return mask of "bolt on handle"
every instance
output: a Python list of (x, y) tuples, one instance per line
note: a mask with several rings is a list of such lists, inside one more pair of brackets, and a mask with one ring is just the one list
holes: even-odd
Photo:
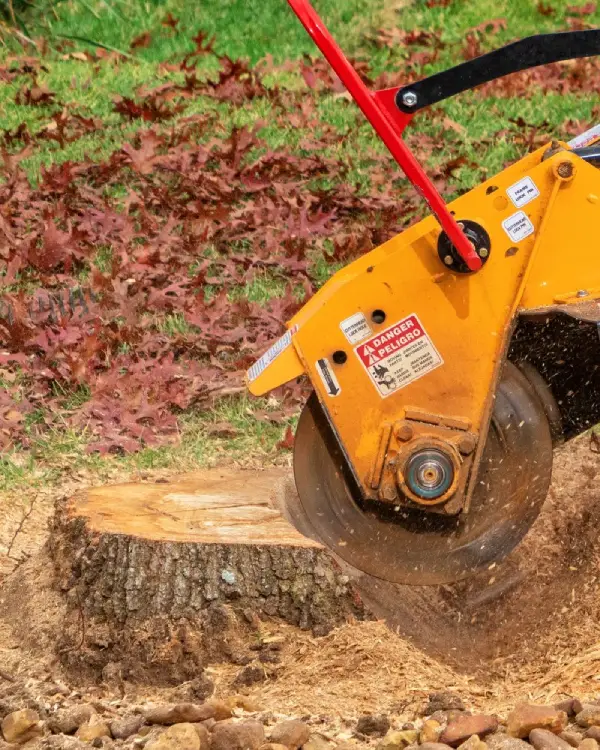
[[(289, 4), (311, 37), (371, 124), (407, 177), (421, 196), (425, 199), (453, 246), (471, 271), (479, 270), (482, 266), (482, 262), (471, 243), (448, 210), (444, 201), (415, 157), (401, 138), (401, 133), (413, 117), (396, 111), (392, 113), (388, 103), (390, 99), (389, 95), (396, 93), (398, 89), (374, 92), (370, 92), (335, 41), (319, 16), (308, 0), (288, 0)], [(395, 128), (400, 127), (400, 132)]]

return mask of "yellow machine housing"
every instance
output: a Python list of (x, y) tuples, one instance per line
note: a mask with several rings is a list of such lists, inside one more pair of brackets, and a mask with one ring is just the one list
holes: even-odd
[(451, 488), (433, 503), (447, 514), (467, 509), (488, 429), (495, 390), (518, 322), (524, 320), (543, 320), (554, 315), (595, 322), (600, 321), (600, 269), (596, 231), (600, 217), (600, 172), (563, 146), (552, 155), (545, 146), (448, 205), (458, 221), (474, 221), (489, 234), (490, 251), (484, 267), (475, 274), (460, 274), (446, 268), (438, 253), (440, 227), (431, 216), (337, 272), (288, 324), (288, 334), (249, 371), (248, 388), (259, 396), (301, 375), (308, 375), (364, 497), (395, 503), (401, 497), (425, 505), (428, 500), (412, 497), (403, 477), (408, 461), (420, 444), (438, 445), (457, 470)]

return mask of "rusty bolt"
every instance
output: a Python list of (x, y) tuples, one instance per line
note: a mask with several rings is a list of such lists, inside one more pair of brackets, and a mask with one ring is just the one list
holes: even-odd
[(397, 498), (397, 494), (395, 489), (392, 485), (388, 484), (383, 486), (380, 490), (379, 494), (381, 499), (385, 501), (393, 501)]
[(408, 424), (401, 424), (396, 430), (396, 435), (397, 439), (405, 442), (411, 440), (414, 434), (412, 426)]
[(458, 448), (461, 454), (468, 455), (473, 452), (476, 446), (476, 437), (470, 434), (466, 434), (461, 437), (458, 442)]
[(567, 179), (573, 176), (574, 170), (574, 166), (571, 161), (562, 161), (558, 166), (557, 170), (557, 174), (563, 179)]

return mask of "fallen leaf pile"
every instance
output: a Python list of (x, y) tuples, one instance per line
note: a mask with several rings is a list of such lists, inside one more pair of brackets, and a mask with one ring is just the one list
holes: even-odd
[[(0, 80), (10, 82), (28, 75), (16, 98), (28, 106), (58, 108), (39, 132), (32, 134), (26, 124), (0, 132), (0, 269), (5, 292), (0, 296), (0, 450), (29, 445), (34, 437), (57, 423), (88, 431), (91, 451), (129, 451), (178, 439), (178, 415), (187, 409), (209, 407), (217, 397), (242, 391), (244, 370), (283, 332), (285, 323), (324, 279), (318, 263), (342, 264), (388, 239), (413, 219), (420, 204), (388, 157), (374, 151), (361, 155), (371, 164), (371, 188), (358, 190), (349, 177), (349, 158), (328, 156), (340, 142), (340, 131), (324, 122), (318, 112), (319, 97), (342, 90), (325, 62), (303, 60), (289, 65), (302, 75), (309, 90), (285, 90), (263, 83), (263, 66), (253, 67), (213, 52), (213, 41), (199, 33), (195, 51), (176, 66), (181, 78), (149, 90), (142, 87), (134, 97), (114, 97), (114, 108), (124, 120), (140, 124), (135, 137), (103, 161), (64, 162), (42, 170), (37, 186), (30, 183), (21, 162), (39, 141), (50, 138), (61, 147), (103, 127), (101, 122), (61, 108), (49, 88), (37, 82), (40, 61), (27, 59), (0, 68)], [(293, 147), (271, 150), (260, 134), (262, 124), (225, 130), (217, 112), (180, 117), (184, 102), (200, 96), (240, 106), (259, 97), (268, 100), (272, 113), (269, 124), (312, 134)], [(581, 61), (570, 66), (530, 72), (483, 87), (483, 94), (519, 96), (522, 87), (597, 90), (600, 74), (597, 61)], [(375, 79), (363, 62), (358, 72), (376, 88), (419, 76), (444, 46), (434, 32), (380, 33), (376, 36), (379, 46), (406, 44), (409, 51), (401, 71)], [(442, 192), (461, 165), (475, 166), (456, 150), (445, 166), (429, 170)], [(464, 129), (436, 107), (424, 115), (439, 122), (440, 135), (460, 144)], [(280, 291), (265, 304), (248, 301), (245, 290), (265, 278)], [(406, 137), (424, 162), (440, 145), (436, 137), (413, 134)], [(198, 56), (214, 55), (220, 69), (213, 76), (199, 76), (196, 66)], [(501, 18), (472, 30), (470, 46), (478, 44), (483, 32), (505, 28)], [(517, 124), (526, 148), (537, 146), (537, 133)], [(134, 46), (143, 47), (150, 41), (141, 36)]]

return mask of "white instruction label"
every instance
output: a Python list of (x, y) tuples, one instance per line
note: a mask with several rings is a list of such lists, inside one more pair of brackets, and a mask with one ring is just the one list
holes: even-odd
[(507, 193), (516, 208), (520, 208), (540, 196), (540, 192), (531, 177), (525, 177), (507, 189)]
[(334, 397), (338, 396), (341, 392), (338, 380), (328, 359), (323, 358), (316, 361), (316, 368), (323, 382), (326, 391), (329, 396)]
[(581, 134), (577, 136), (568, 143), (569, 146), (574, 149), (584, 147), (589, 145), (600, 139), (600, 123)]
[(380, 395), (384, 398), (399, 390), (443, 364), (443, 360), (415, 314), (403, 319), (353, 349), (365, 368)]
[(372, 334), (372, 330), (365, 316), (362, 312), (358, 312), (342, 321), (340, 324), (341, 329), (349, 343), (354, 344), (359, 342), (368, 336)]
[(293, 333), (294, 335), (298, 329), (297, 325), (291, 328), (266, 351), (260, 358), (246, 373), (247, 381), (252, 382), (257, 379), (272, 362), (284, 351), (291, 345)]
[(513, 242), (517, 243), (529, 236), (535, 231), (533, 225), (528, 217), (523, 211), (519, 211), (502, 222), (502, 225), (509, 237)]

